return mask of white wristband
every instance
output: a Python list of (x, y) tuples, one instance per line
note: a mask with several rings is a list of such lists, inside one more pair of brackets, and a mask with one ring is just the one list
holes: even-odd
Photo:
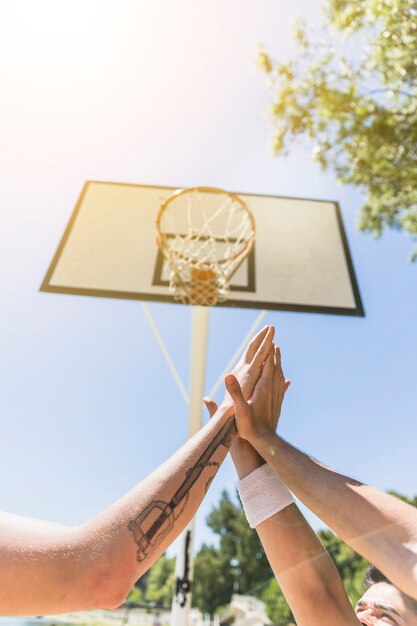
[(242, 479), (238, 484), (238, 492), (250, 527), (254, 528), (262, 522), (291, 504), (295, 502), (293, 495), (268, 464), (264, 464)]

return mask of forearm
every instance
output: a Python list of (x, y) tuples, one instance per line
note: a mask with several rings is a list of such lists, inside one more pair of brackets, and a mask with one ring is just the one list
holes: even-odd
[(259, 535), (272, 569), (299, 626), (333, 626), (334, 624), (358, 626), (358, 621), (344, 589), (342, 582), (334, 564), (324, 547), (295, 504), (291, 504), (258, 525), (256, 529)]
[(240, 437), (236, 437), (233, 441), (230, 449), (230, 453), (238, 475), (240, 480), (262, 465), (265, 464), (265, 460), (260, 456), (250, 443)]
[[(131, 586), (152, 564), (181, 532), (192, 518), (226, 455), (236, 431), (230, 397), (226, 395), (223, 405), (210, 422), (162, 466), (130, 492), (92, 520), (75, 529), (57, 527), (53, 529), (46, 523), (29, 520), (23, 531), (16, 532), (10, 517), (0, 515), (0, 612), (8, 614), (42, 614), (99, 607), (110, 608), (119, 604), (124, 600)], [(234, 369), (246, 396), (250, 397), (272, 347), (274, 328), (266, 325), (251, 341)], [(25, 593), (20, 593), (16, 580)]]
[(294, 447), (276, 435), (272, 434), (254, 439), (252, 443), (258, 452), (277, 473), (298, 498), (350, 545), (371, 562), (407, 594), (417, 599), (417, 510), (395, 498), (354, 480), (326, 467)]
[(96, 608), (111, 608), (121, 604), (135, 581), (148, 569), (185, 527), (192, 518), (226, 455), (235, 432), (234, 421), (219, 410), (214, 418), (165, 463), (127, 494), (90, 521), (78, 527), (72, 528), (0, 513), (0, 613), (8, 615), (38, 615)]
[(227, 453), (236, 431), (233, 418), (229, 417), (220, 409), (209, 423), (203, 428), (167, 461), (133, 489), (86, 525), (91, 540), (103, 553), (112, 570), (117, 573), (121, 588), (121, 601), (136, 580), (143, 575), (189, 523), (198, 508)]
[[(321, 626), (337, 624), (358, 624), (335, 566), (316, 535), (295, 504), (291, 504), (259, 524), (256, 528), (271, 567), (297, 621), (300, 626)], [(231, 448), (231, 455), (240, 479), (244, 478), (266, 462), (249, 442), (236, 437)]]

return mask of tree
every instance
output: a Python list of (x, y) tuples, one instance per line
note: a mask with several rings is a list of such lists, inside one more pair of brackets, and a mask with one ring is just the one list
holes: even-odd
[(366, 589), (365, 574), (370, 565), (368, 561), (362, 557), (329, 530), (320, 530), (317, 534), (334, 562), (338, 571), (350, 600), (354, 606)]
[(232, 501), (227, 491), (223, 491), (218, 505), (213, 508), (206, 521), (208, 525), (219, 539), (219, 547), (203, 545), (196, 557), (194, 565), (193, 602), (202, 612), (214, 613), (215, 609), (230, 602), (231, 594), (235, 592), (243, 594), (248, 593), (255, 587), (271, 578), (272, 572), (257, 534), (249, 527), (239, 500), (237, 504)]
[(402, 494), (394, 490), (389, 490), (387, 493), (396, 497), (412, 506), (417, 507), (417, 495), (413, 497), (409, 497)]
[[(329, 530), (320, 530), (317, 534), (334, 562), (345, 587), (347, 594), (354, 605), (364, 592), (366, 587), (365, 580), (365, 574), (370, 564)], [(275, 578), (271, 578), (266, 584), (260, 585), (258, 589), (253, 590), (254, 595), (260, 598), (266, 605), (266, 611), (268, 616), (276, 626), (285, 626), (294, 622), (294, 618), (283, 593), (280, 588)]]
[(239, 593), (245, 593), (273, 574), (257, 533), (249, 527), (238, 496), (236, 505), (231, 499), (227, 492), (223, 490), (219, 505), (213, 509), (207, 518), (207, 523), (214, 533), (220, 537), (220, 550), (227, 558), (233, 570), (232, 576), (236, 579), (236, 587)]
[(263, 585), (260, 589), (256, 590), (255, 595), (265, 603), (267, 616), (268, 616), (275, 626), (285, 626), (294, 623), (294, 618), (283, 593), (280, 588), (275, 578), (271, 578), (267, 583)]
[(175, 579), (175, 558), (169, 558), (164, 554), (155, 563), (150, 570), (147, 582), (147, 586), (145, 598), (146, 602), (152, 602), (169, 607), (171, 606), (174, 589)]
[[(293, 617), (282, 592), (271, 570), (256, 532), (249, 528), (239, 500), (236, 504), (224, 490), (219, 503), (213, 508), (207, 519), (207, 523), (219, 540), (217, 545), (202, 545), (194, 561), (193, 604), (203, 612), (213, 614), (218, 608), (229, 604), (233, 592), (255, 596), (265, 602), (268, 616), (276, 626), (286, 626), (294, 621)], [(350, 599), (354, 605), (365, 590), (365, 572), (370, 564), (329, 530), (319, 530), (318, 535), (334, 562)], [(146, 579), (142, 578), (140, 583), (146, 582), (128, 599), (135, 601), (153, 602), (167, 606), (171, 605), (174, 588), (174, 580), (175, 558), (169, 558), (164, 554), (150, 569)], [(412, 505), (417, 507), (417, 496), (411, 498), (390, 490), (391, 494)]]
[(143, 590), (136, 586), (133, 586), (127, 598), (127, 602), (138, 604), (144, 603), (143, 602), (144, 598), (143, 597)]
[[(271, 109), (274, 128), (273, 148), (276, 154), (287, 154), (292, 141), (300, 136), (306, 137), (314, 144), (313, 158), (325, 169), (331, 166), (342, 183), (355, 185), (365, 192), (365, 201), (360, 213), (359, 227), (362, 231), (371, 232), (378, 238), (386, 228), (404, 229), (415, 239), (417, 234), (417, 0), (326, 0), (321, 28), (310, 30), (302, 21), (298, 22), (295, 35), (299, 53), (294, 60), (278, 62), (262, 49), (258, 58), (259, 66), (269, 75), (273, 100)], [(417, 251), (412, 254), (412, 260), (417, 260)]]
[(203, 544), (196, 557), (194, 563), (194, 572), (192, 592), (192, 601), (194, 606), (204, 613), (214, 614), (217, 608), (229, 604), (233, 590), (233, 577), (231, 571), (230, 563), (218, 548)]

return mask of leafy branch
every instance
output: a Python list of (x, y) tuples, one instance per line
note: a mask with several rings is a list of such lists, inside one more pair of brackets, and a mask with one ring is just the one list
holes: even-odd
[[(322, 26), (312, 29), (299, 20), (294, 34), (298, 49), (296, 58), (280, 63), (262, 48), (258, 54), (258, 67), (267, 74), (272, 99), (270, 113), (274, 128), (273, 149), (276, 154), (287, 154), (294, 141), (302, 137), (313, 145), (312, 157), (323, 169), (332, 168), (340, 182), (358, 187), (364, 193), (364, 203), (359, 214), (359, 228), (380, 237), (386, 228), (402, 230), (417, 238), (417, 0), (362, 0), (358, 3), (347, 0), (326, 0)], [(417, 260), (417, 250), (411, 259)]]

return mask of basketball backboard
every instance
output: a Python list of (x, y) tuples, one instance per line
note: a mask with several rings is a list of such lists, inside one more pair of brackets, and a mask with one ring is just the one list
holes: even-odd
[[(254, 249), (233, 276), (228, 300), (217, 305), (221, 306), (311, 312), (360, 316), (364, 314), (339, 207), (337, 202), (242, 193), (236, 192), (253, 214), (256, 227)], [(169, 274), (163, 256), (156, 243), (156, 216), (161, 204), (178, 188), (94, 181), (89, 181), (85, 184), (62, 239), (41, 287), (41, 291), (92, 296), (164, 302), (175, 302), (169, 290)]]

